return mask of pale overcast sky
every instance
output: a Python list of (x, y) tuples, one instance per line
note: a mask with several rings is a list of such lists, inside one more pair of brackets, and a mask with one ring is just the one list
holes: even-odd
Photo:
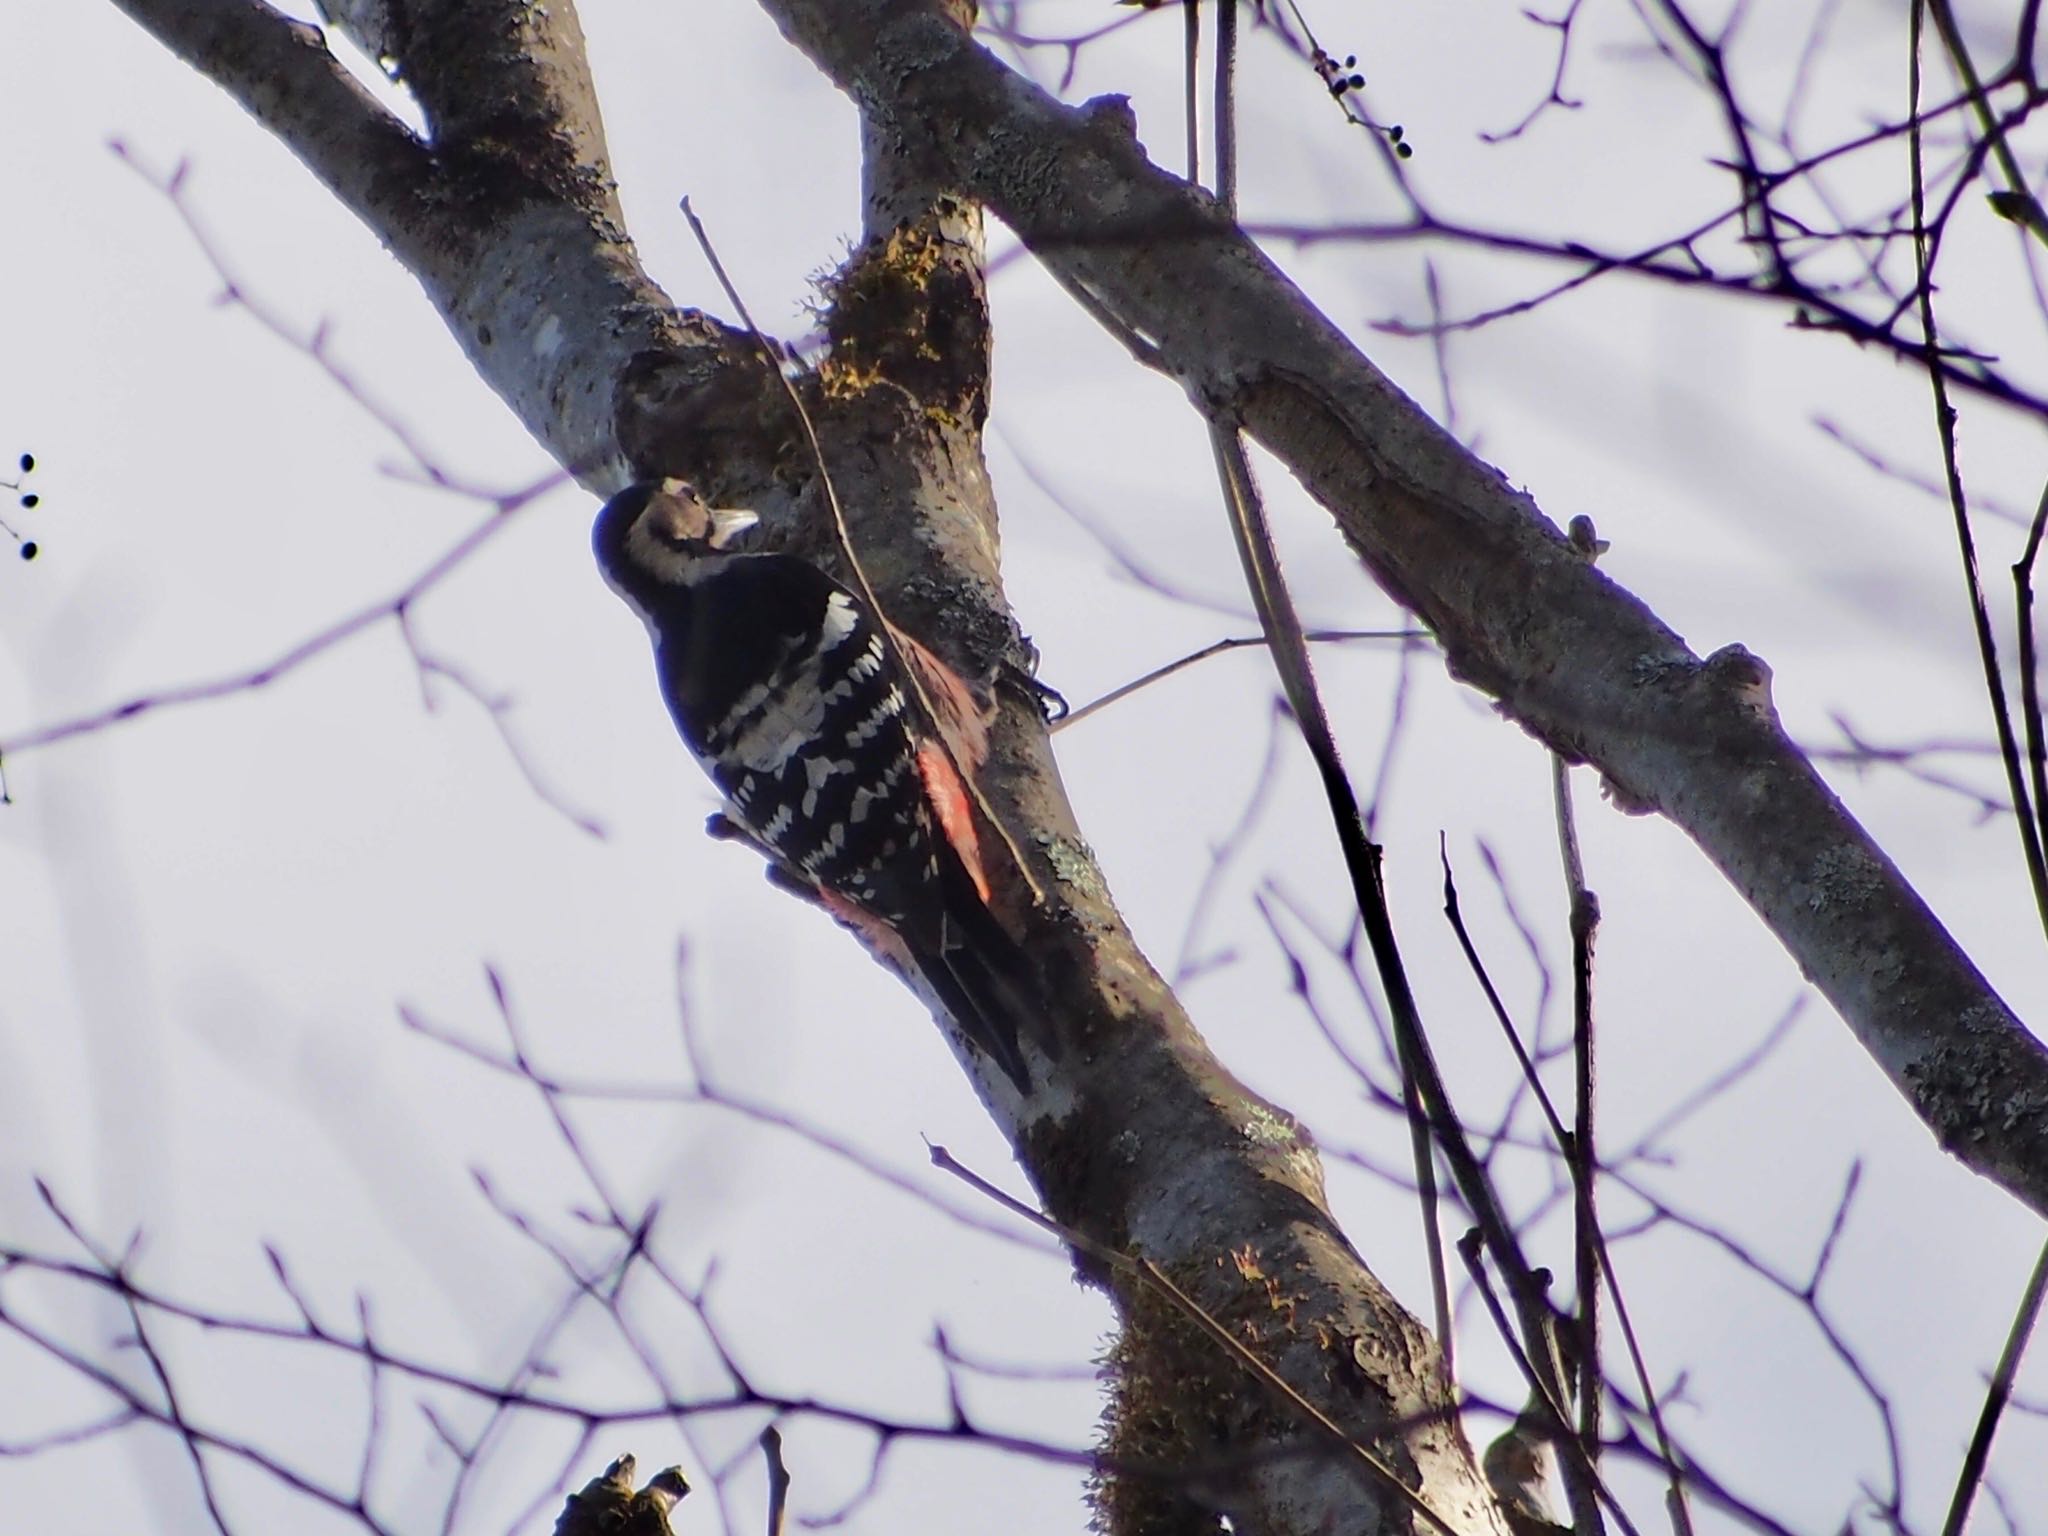
[[(485, 967), (499, 972), (538, 1061), (580, 1079), (682, 1083), (675, 952), (697, 1040), (730, 1090), (832, 1132), (957, 1210), (1004, 1219), (926, 1165), (926, 1138), (1021, 1195), (1026, 1185), (917, 1005), (820, 916), (768, 888), (752, 854), (700, 835), (715, 797), (676, 743), (652, 686), (642, 633), (589, 564), (589, 497), (565, 487), (542, 498), (412, 616), (421, 647), (512, 707), (505, 718), (543, 799), (473, 697), (421, 679), (389, 621), (269, 686), (9, 757), (0, 836), (0, 1243), (65, 1251), (31, 1176), (108, 1246), (144, 1231), (144, 1278), (207, 1308), (289, 1321), (264, 1244), (336, 1327), (368, 1296), (384, 1340), (484, 1376), (509, 1372), (569, 1294), (561, 1269), (480, 1196), (474, 1174), (590, 1262), (607, 1252), (571, 1214), (594, 1199), (531, 1092), (403, 1026), (400, 1007), (463, 1039), (502, 1046)], [(405, 448), (312, 360), (237, 308), (156, 178), (187, 162), (183, 197), (221, 262), (296, 337), (324, 324), (333, 363), (451, 475), (501, 492), (553, 468), (474, 375), (410, 278), (260, 128), (103, 0), (21, 0), (0, 10), (0, 216), (6, 224), (0, 462), (33, 450), (37, 562), (0, 561), (0, 740), (159, 689), (252, 669), (403, 585), (486, 509), (384, 472)], [(1614, 545), (1603, 566), (1704, 653), (1738, 640), (1772, 663), (1779, 709), (1806, 741), (1838, 746), (1837, 714), (1876, 743), (1990, 739), (1946, 510), (1818, 431), (1821, 416), (1922, 475), (1937, 469), (1922, 377), (1763, 308), (1616, 280), (1449, 345), (1455, 429), (1559, 521), (1588, 512)], [(2011, 1199), (1948, 1159), (1749, 910), (1681, 834), (1610, 810), (1584, 772), (1575, 780), (1590, 881), (1600, 895), (1605, 1145), (1620, 1149), (1800, 1009), (1777, 1052), (1636, 1170), (1661, 1196), (1803, 1284), (1853, 1165), (1862, 1179), (1820, 1299), (1890, 1402), (1915, 1526), (1933, 1530), (2042, 1231)], [(578, 1125), (621, 1205), (661, 1201), (661, 1256), (693, 1282), (717, 1259), (711, 1308), (762, 1384), (922, 1420), (947, 1411), (935, 1325), (966, 1355), (1052, 1371), (1047, 1381), (968, 1380), (967, 1402), (986, 1424), (1085, 1447), (1109, 1312), (1046, 1248), (984, 1236), (787, 1135), (717, 1109), (593, 1109)], [(1212, 852), (1238, 823), (1269, 747), (1272, 686), (1262, 657), (1243, 651), (1182, 674), (1059, 737), (1060, 767), (1125, 914), (1157, 964), (1208, 960), (1182, 996), (1222, 1059), (1325, 1142), (1336, 1209), (1372, 1267), (1418, 1312), (1428, 1299), (1409, 1198), (1335, 1154), (1401, 1167), (1406, 1128), (1365, 1102), (1295, 998), (1257, 896), (1295, 940), (1344, 924), (1344, 881), (1303, 753), (1284, 741), (1276, 789), (1188, 935)], [(1175, 386), (1142, 373), (1025, 259), (994, 280), (997, 388), (991, 439), (1011, 597), (1054, 685), (1077, 703), (1248, 624), (1199, 422)], [(1711, 117), (1615, 4), (1591, 7), (1570, 85), (1589, 107), (1488, 146), (1545, 92), (1553, 43), (1509, 7), (1301, 2), (1419, 149), (1410, 171), (1448, 214), (1629, 248), (1726, 199)], [(792, 334), (859, 222), (855, 113), (745, 0), (581, 5), (624, 202), (647, 266), (681, 303), (722, 307), (674, 205), (689, 194), (764, 325)], [(1397, 920), (1426, 1015), (1472, 1117), (1491, 1124), (1512, 1073), (1440, 912), (1439, 835), (1455, 860), (1466, 913), (1523, 1025), (1535, 1026), (1539, 977), (1480, 853), (1491, 849), (1557, 983), (1544, 1026), (1564, 1028), (1568, 966), (1547, 757), (1417, 653), (1380, 821)], [(1663, 1230), (1617, 1253), (1658, 1380), (1686, 1379), (1674, 1428), (1730, 1486), (1798, 1531), (1829, 1532), (1890, 1478), (1885, 1428), (1807, 1317), (1699, 1238)], [(1829, 776), (2022, 1017), (2048, 1017), (2048, 969), (2010, 822), (1896, 772)], [(368, 1398), (353, 1364), (191, 1332), (164, 1340), (193, 1411), (337, 1487), (355, 1475)], [(1299, 63), (1255, 33), (1243, 67), (1245, 217), (1316, 224), (1396, 215), (1378, 160)], [(0, 1465), (0, 1526), (63, 1534), (208, 1528), (184, 1451), (166, 1436), (134, 1434)], [(1083, 1531), (1074, 1471), (978, 1451), (898, 1445), (853, 1532)], [(1416, 247), (1273, 244), (1280, 261), (1402, 386), (1443, 417), (1437, 359), (1371, 323), (1428, 312)], [(2041, 389), (2048, 350), (2011, 230), (1975, 206), (1958, 216), (1946, 290), (1956, 321)], [(1848, 0), (1811, 91), (1812, 135), (1900, 109), (1905, 43), (1893, 8)], [(1154, 156), (1179, 164), (1178, 21), (1157, 15), (1084, 52), (1066, 97), (1128, 93)], [(572, 1431), (526, 1424), (491, 1449), (452, 1522), (462, 1532), (547, 1529)], [(1267, 466), (1290, 566), (1312, 623), (1370, 628), (1397, 621), (1313, 506)], [(377, 1507), (395, 1530), (440, 1530), (457, 1473), (405, 1387), (386, 1382)], [(1391, 651), (1357, 647), (1320, 659), (1354, 773), (1373, 783), (1401, 673)], [(0, 1442), (91, 1419), (107, 1403), (0, 1333)], [(2031, 508), (2043, 473), (2038, 430), (1972, 401), (1963, 428), (1970, 488), (1988, 503)], [(2048, 1365), (2035, 1360), (1993, 1466), (2022, 1530), (2048, 1533)], [(609, 1430), (570, 1465), (578, 1483), (619, 1450), (705, 1476), (760, 1428), (735, 1418), (685, 1440), (661, 1422)], [(826, 1514), (861, 1489), (870, 1446), (851, 1430), (792, 1426), (796, 1509)], [(636, 1402), (649, 1379), (613, 1332), (582, 1317), (555, 1348), (562, 1393)], [(125, 1321), (78, 1294), (0, 1274), (0, 1299), (102, 1359)], [(1531, 263), (1438, 250), (1446, 309), (1485, 310), (1560, 275)], [(347, 1528), (255, 1474), (222, 1470), (237, 1530)], [(1743, 58), (1759, 102), (1783, 100), (1810, 15), (1757, 14)], [(715, 1363), (675, 1308), (647, 1298), (645, 1331), (679, 1390), (720, 1391)], [(1461, 1365), (1479, 1392), (1515, 1397), (1514, 1377), (1469, 1306)], [(1325, 962), (1316, 994), (1354, 1049), (1375, 1054), (1362, 1013)], [(1138, 555), (1178, 602), (1123, 578), (1085, 522)], [(1839, 186), (1851, 209), (1898, 184), (1897, 151)], [(2001, 604), (2018, 531), (1987, 521), (1984, 564)], [(1044, 34), (1098, 24), (1106, 5), (1032, 6)], [(739, 1529), (759, 1529), (753, 1466), (730, 1489)], [(1535, 1257), (1568, 1272), (1567, 1232), (1551, 1213)], [(680, 1532), (720, 1529), (708, 1492), (677, 1511)], [(1660, 1521), (1650, 1484), (1621, 1472), (1645, 1529)], [(467, 1433), (480, 1412), (445, 1395), (434, 1402)], [(2002, 795), (1981, 759), (1943, 766)]]

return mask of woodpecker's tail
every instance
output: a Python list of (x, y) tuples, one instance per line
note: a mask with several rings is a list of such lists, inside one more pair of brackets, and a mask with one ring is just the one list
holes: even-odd
[(991, 1058), (1025, 1096), (1034, 1090), (1018, 1041), (1018, 1028), (1009, 1016), (1009, 1005), (994, 971), (980, 963), (972, 952), (963, 948), (949, 951), (943, 958), (917, 956), (926, 981), (975, 1046)]
[(915, 956), (928, 983), (973, 1042), (996, 1063), (1026, 1096), (1034, 1090), (1018, 1040), (1022, 1030), (1044, 1045), (1042, 989), (1021, 948), (998, 923), (961, 868), (957, 882), (963, 889), (949, 891), (943, 935), (935, 953)]

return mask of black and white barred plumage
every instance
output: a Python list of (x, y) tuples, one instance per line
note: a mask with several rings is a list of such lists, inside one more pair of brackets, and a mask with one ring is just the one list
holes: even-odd
[(653, 641), (661, 690), (681, 737), (727, 798), (729, 818), (811, 886), (892, 930), (963, 1029), (1027, 1093), (1031, 1090), (1011, 1019), (1017, 989), (989, 968), (1010, 969), (1015, 947), (987, 909), (978, 882), (944, 832), (921, 761), (916, 709), (883, 637), (856, 597), (809, 562), (783, 553), (736, 553), (726, 547), (754, 521), (752, 514), (711, 509), (682, 481), (634, 485), (605, 505), (596, 522), (593, 545), (606, 580), (644, 619)]

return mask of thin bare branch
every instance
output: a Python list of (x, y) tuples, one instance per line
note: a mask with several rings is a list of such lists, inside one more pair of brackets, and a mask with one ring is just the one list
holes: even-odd
[(1992, 1444), (2048, 1289), (2048, 1246), (2043, 1247), (2024, 1289), (1998, 1363), (1987, 1386), (1985, 1400), (1959, 1472), (1958, 1479), (1944, 1523), (1942, 1536), (1962, 1536), (1976, 1491), (1982, 1481)]

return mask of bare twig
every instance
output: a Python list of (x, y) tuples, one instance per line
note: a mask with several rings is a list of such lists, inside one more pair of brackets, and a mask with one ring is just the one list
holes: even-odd
[(1985, 143), (1989, 146), (2006, 185), (1993, 196), (1993, 205), (2000, 213), (2048, 245), (2048, 217), (2033, 193), (2029, 179), (2019, 163), (1998, 116), (1993, 110), (1949, 0), (1925, 0), (1943, 44), (1968, 95)]
[(1371, 842), (1313, 678), (1305, 634), (1289, 592), (1240, 437), (1221, 420), (1212, 420), (1210, 432), (1224, 503), (1246, 581), (1283, 691), (1316, 765), (1363, 920), (1388, 991), (1408, 1113), (1425, 1252), (1428, 1259), (1438, 1338), (1445, 1351), (1453, 1349), (1447, 1268), (1444, 1260), (1430, 1131), (1444, 1106), (1420, 1082), (1428, 1049), (1394, 946), (1380, 881), (1379, 848)]
[(1554, 753), (1551, 762), (1556, 821), (1565, 878), (1573, 956), (1573, 1086), (1574, 1126), (1569, 1148), (1574, 1197), (1577, 1318), (1572, 1353), (1576, 1369), (1580, 1440), (1590, 1458), (1597, 1458), (1601, 1437), (1602, 1383), (1600, 1323), (1599, 1247), (1602, 1241), (1597, 1210), (1597, 1147), (1595, 1137), (1596, 1044), (1593, 1003), (1593, 960), (1600, 916), (1598, 897), (1587, 887), (1571, 795), (1570, 767)]
[(2048, 1289), (2048, 1245), (2044, 1247), (2035, 1264), (2014, 1317), (1998, 1363), (1987, 1386), (1985, 1400), (1961, 1466), (1941, 1536), (1963, 1536), (1974, 1495), (1988, 1462), (1991, 1446)]
[(254, 668), (137, 695), (115, 706), (46, 725), (28, 728), (0, 743), (0, 754), (16, 754), (108, 728), (150, 712), (214, 700), (268, 686), (358, 634), (387, 620), (400, 621), (411, 607), (449, 577), (509, 525), (513, 514), (563, 481), (559, 471), (534, 486), (499, 503), (499, 509), (460, 538), (389, 599), (359, 609)]
[[(2044, 730), (2038, 650), (2034, 626), (2034, 601), (2033, 574), (2048, 526), (2048, 485), (2044, 487), (2021, 557), (2013, 566), (2020, 670), (2020, 699), (2026, 743), (2027, 766), (2032, 795), (2032, 808), (2041, 840), (2048, 844), (2048, 730)], [(2016, 799), (2016, 807), (2025, 805)]]
[(1558, 33), (1553, 73), (1546, 94), (1511, 127), (1501, 131), (1482, 131), (1479, 136), (1483, 142), (1498, 144), (1512, 141), (1525, 133), (1553, 106), (1566, 111), (1578, 110), (1584, 101), (1566, 96), (1563, 91), (1564, 80), (1570, 58), (1573, 28), (1585, 0), (1570, 0), (1559, 17), (1549, 17), (1525, 6), (1522, 15), (1537, 26)]
[(781, 1434), (771, 1424), (761, 1432), (759, 1442), (766, 1461), (768, 1496), (766, 1530), (767, 1536), (783, 1536), (787, 1498), (791, 1480), (783, 1459)]
[(359, 379), (336, 358), (331, 348), (332, 328), (325, 318), (304, 334), (275, 305), (262, 298), (232, 267), (226, 255), (192, 204), (188, 193), (193, 163), (181, 158), (169, 173), (158, 173), (146, 165), (123, 140), (113, 139), (107, 148), (139, 177), (166, 198), (187, 234), (221, 284), (214, 302), (243, 310), (263, 329), (312, 361), (357, 407), (400, 446), (419, 478), (437, 487), (460, 491), (480, 501), (499, 499), (486, 490), (464, 484), (446, 470), (400, 411), (376, 399)]
[[(1220, 205), (1234, 216), (1237, 200), (1237, 135), (1235, 101), (1235, 76), (1238, 46), (1238, 0), (1210, 0), (1215, 12), (1216, 24), (1212, 120), (1215, 140), (1216, 175), (1213, 191)], [(1191, 17), (1196, 9), (1195, 0), (1185, 0)]]
[[(1665, 1421), (1620, 1283), (1607, 1235), (1600, 1227), (1596, 1212), (1585, 1212), (1574, 1244), (1580, 1267), (1577, 1282), (1583, 1295), (1604, 1284), (1615, 1314), (1660, 1454), (1667, 1481), (1666, 1501), (1676, 1536), (1691, 1536), (1692, 1522), (1684, 1491), (1682, 1463)], [(1575, 1137), (1567, 1131), (1530, 1054), (1511, 1019), (1463, 921), (1450, 863), (1439, 839), (1444, 871), (1445, 913), (1521, 1069), (1524, 1082), (1538, 1104), (1554, 1144), (1571, 1169), (1576, 1209), (1578, 1189), (1591, 1182), (1598, 1170), (1590, 1159), (1580, 1162)], [(1577, 1379), (1581, 1416), (1581, 1436), (1585, 1436), (1586, 1397), (1599, 1395), (1605, 1378), (1588, 1363), (1580, 1366)], [(1586, 1262), (1589, 1256), (1598, 1269), (1588, 1274)], [(1600, 1433), (1597, 1418), (1591, 1432)]]
[(1934, 309), (1933, 236), (1927, 221), (1923, 136), (1919, 113), (1922, 23), (1926, 0), (1914, 0), (1909, 13), (1909, 166), (1916, 282), (1915, 295), (1922, 335), (1929, 359), (1927, 369), (1944, 472), (1987, 697), (1999, 743), (2040, 923), (2048, 933), (2048, 867), (2038, 815), (2048, 807), (2036, 807), (2029, 794), (1979, 570), (1968, 500), (1962, 482), (1955, 437), (1955, 415), (1946, 374), (1932, 362), (1939, 336)]
[(512, 725), (513, 699), (508, 695), (490, 692), (461, 666), (425, 650), (408, 608), (397, 613), (401, 633), (420, 676), (423, 702), (430, 713), (438, 710), (438, 700), (429, 683), (433, 678), (444, 680), (484, 710), (514, 765), (536, 797), (586, 835), (601, 840), (606, 836), (605, 826), (595, 818), (574, 808), (544, 779)]
[[(1225, 638), (1150, 671), (1065, 714), (1049, 728), (1055, 732), (1066, 729), (1079, 721), (1185, 669), (1216, 656), (1247, 647), (1265, 646), (1269, 643), (1264, 635)], [(1426, 632), (1418, 630), (1322, 630), (1304, 631), (1304, 639), (1311, 643), (1330, 643), (1364, 641), (1392, 641), (1406, 643), (1428, 639)]]

